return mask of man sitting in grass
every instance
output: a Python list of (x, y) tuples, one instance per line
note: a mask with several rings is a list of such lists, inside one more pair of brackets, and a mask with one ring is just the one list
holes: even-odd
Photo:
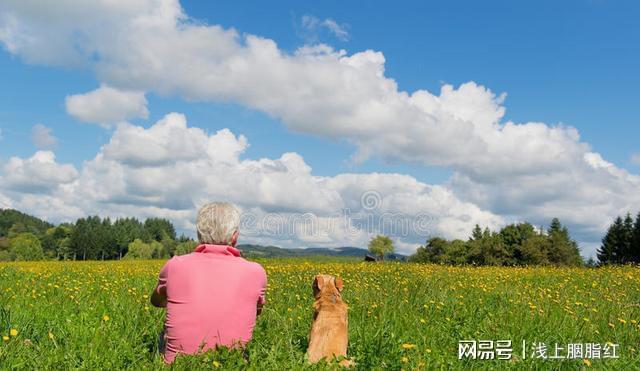
[(242, 258), (239, 250), (235, 248), (239, 233), (240, 215), (236, 208), (227, 203), (210, 203), (201, 208), (197, 217), (197, 231), (200, 244), (192, 253), (171, 258), (161, 269), (157, 286), (151, 295), (151, 302), (155, 307), (167, 307), (164, 333), (161, 337), (160, 351), (164, 353), (165, 362), (172, 363), (177, 353), (192, 354), (219, 346), (242, 347), (251, 339), (256, 317), (260, 313), (265, 302), (265, 292), (267, 280), (265, 271), (260, 264), (248, 261)]

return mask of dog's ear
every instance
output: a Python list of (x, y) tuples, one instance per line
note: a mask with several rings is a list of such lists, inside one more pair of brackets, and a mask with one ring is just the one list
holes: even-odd
[(320, 288), (324, 286), (324, 280), (322, 276), (323, 275), (317, 275), (314, 279), (312, 286), (314, 294), (318, 293), (320, 290)]
[(341, 292), (343, 289), (343, 281), (340, 277), (336, 277), (335, 280), (335, 285), (338, 291)]

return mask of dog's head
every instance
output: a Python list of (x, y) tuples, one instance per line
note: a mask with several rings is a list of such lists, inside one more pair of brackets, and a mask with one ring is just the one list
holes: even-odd
[(343, 282), (341, 278), (328, 275), (322, 274), (315, 277), (312, 285), (313, 289), (314, 297), (318, 298), (323, 295), (329, 295), (333, 294), (339, 296), (343, 288)]

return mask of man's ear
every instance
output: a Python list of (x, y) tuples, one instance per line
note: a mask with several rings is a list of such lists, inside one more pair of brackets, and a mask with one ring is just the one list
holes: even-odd
[(235, 247), (236, 246), (239, 235), (239, 231), (237, 229), (233, 234), (231, 240), (231, 246)]
[(341, 292), (343, 289), (343, 281), (340, 277), (336, 277), (335, 281), (335, 285), (338, 291)]

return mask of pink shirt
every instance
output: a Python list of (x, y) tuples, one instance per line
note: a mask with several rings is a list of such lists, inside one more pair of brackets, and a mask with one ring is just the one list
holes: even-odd
[(257, 303), (263, 304), (267, 280), (265, 271), (260, 264), (248, 261), (241, 257), (239, 251), (231, 246), (209, 245), (199, 245), (193, 253), (174, 257), (165, 264), (160, 273), (157, 289), (160, 294), (167, 297), (165, 362), (171, 363), (178, 352), (193, 354), (220, 345), (231, 347), (246, 344), (251, 338), (256, 319)]

